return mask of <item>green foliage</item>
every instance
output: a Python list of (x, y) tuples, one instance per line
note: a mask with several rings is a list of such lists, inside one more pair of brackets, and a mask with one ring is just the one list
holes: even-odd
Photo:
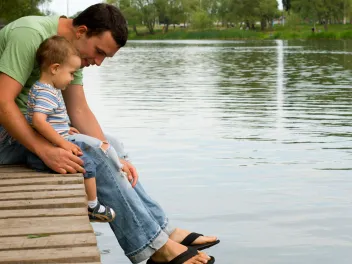
[(175, 30), (171, 30), (166, 34), (163, 33), (161, 29), (156, 29), (155, 35), (141, 35), (137, 36), (131, 32), (129, 39), (148, 39), (152, 40), (167, 39), (214, 39), (225, 40), (250, 39), (254, 40), (271, 39), (352, 39), (352, 24), (344, 25), (331, 25), (329, 32), (325, 32), (323, 25), (317, 25), (316, 31), (314, 34), (311, 29), (311, 25), (303, 24), (299, 24), (291, 28), (279, 25), (275, 25), (272, 31), (263, 31), (241, 30), (237, 28), (228, 28), (200, 30), (193, 30), (181, 28), (176, 28)]
[(47, 2), (49, 2), (52, 0), (0, 0), (0, 19), (7, 23), (12, 21), (18, 18), (23, 16), (34, 15), (45, 15), (40, 11), (39, 6)]
[(283, 8), (287, 11), (289, 11), (291, 8), (291, 0), (282, 0)]
[(213, 26), (213, 22), (211, 18), (209, 16), (207, 12), (200, 10), (201, 11), (197, 11), (192, 14), (191, 21), (192, 28), (199, 29), (203, 29), (210, 28)]

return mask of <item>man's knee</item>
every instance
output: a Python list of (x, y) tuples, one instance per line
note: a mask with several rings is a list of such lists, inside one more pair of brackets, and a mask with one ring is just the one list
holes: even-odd
[(115, 137), (110, 134), (106, 133), (105, 136), (109, 142), (113, 147), (117, 153), (119, 157), (119, 158), (123, 159), (128, 160), (128, 155), (124, 148), (124, 146), (122, 142), (120, 141)]

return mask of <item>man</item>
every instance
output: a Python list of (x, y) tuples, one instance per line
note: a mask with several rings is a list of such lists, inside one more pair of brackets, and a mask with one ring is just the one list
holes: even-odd
[[(13, 164), (25, 162), (27, 150), (33, 152), (49, 167), (60, 174), (69, 173), (84, 172), (83, 163), (80, 158), (65, 150), (51, 144), (32, 129), (28, 124), (23, 115), (26, 109), (28, 90), (39, 77), (39, 68), (35, 61), (35, 53), (41, 42), (54, 35), (63, 36), (77, 48), (81, 55), (82, 68), (92, 65), (100, 65), (106, 57), (112, 57), (126, 43), (128, 34), (126, 22), (123, 16), (117, 8), (111, 5), (103, 4), (97, 4), (88, 8), (73, 20), (62, 17), (27, 17), (21, 18), (9, 24), (0, 31), (0, 164)], [(104, 161), (101, 166), (97, 168), (97, 186), (99, 200), (104, 204), (109, 204), (117, 213), (117, 217), (110, 225), (126, 255), (134, 263), (138, 263), (150, 257), (150, 262), (165, 263), (174, 259), (176, 263), (209, 263), (213, 263), (213, 259), (202, 253), (198, 253), (194, 250), (189, 250), (181, 243), (189, 245), (198, 249), (210, 244), (214, 244), (218, 242), (215, 237), (208, 237), (200, 236), (193, 241), (182, 241), (189, 235), (188, 231), (171, 227), (163, 211), (157, 203), (150, 199), (137, 181), (138, 175), (133, 165), (125, 160), (126, 156), (121, 144), (114, 138), (106, 138), (94, 115), (87, 104), (83, 88), (82, 77), (82, 70), (75, 72), (75, 78), (70, 85), (63, 93), (64, 100), (72, 125), (83, 134), (105, 141), (103, 148), (109, 148), (109, 141), (117, 151), (128, 174), (128, 180), (124, 177), (115, 177), (120, 173), (106, 157), (104, 153), (96, 148), (86, 148), (85, 150), (95, 157)], [(89, 140), (82, 139), (83, 144), (90, 144)], [(16, 141), (10, 140), (11, 135)], [(133, 190), (129, 181), (132, 181)]]

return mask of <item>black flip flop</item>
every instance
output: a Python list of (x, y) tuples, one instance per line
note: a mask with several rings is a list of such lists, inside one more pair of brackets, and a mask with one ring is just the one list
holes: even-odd
[[(175, 258), (169, 262), (154, 262), (151, 258), (149, 259), (148, 260), (146, 264), (182, 264), (185, 262), (198, 254), (198, 251), (192, 248), (188, 248), (188, 250), (179, 255)], [(215, 261), (214, 257), (211, 257), (207, 264), (211, 264), (215, 263)]]
[(213, 246), (221, 242), (219, 241), (221, 240), (216, 240), (216, 241), (203, 244), (191, 244), (199, 237), (204, 235), (196, 233), (192, 232), (194, 233), (189, 234), (181, 243), (181, 244), (194, 249), (199, 250), (203, 250)]

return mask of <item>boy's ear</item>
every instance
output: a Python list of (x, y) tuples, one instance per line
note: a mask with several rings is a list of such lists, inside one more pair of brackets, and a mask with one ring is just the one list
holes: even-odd
[(58, 70), (60, 66), (60, 64), (56, 63), (49, 66), (50, 70), (50, 71), (53, 75), (57, 74)]

